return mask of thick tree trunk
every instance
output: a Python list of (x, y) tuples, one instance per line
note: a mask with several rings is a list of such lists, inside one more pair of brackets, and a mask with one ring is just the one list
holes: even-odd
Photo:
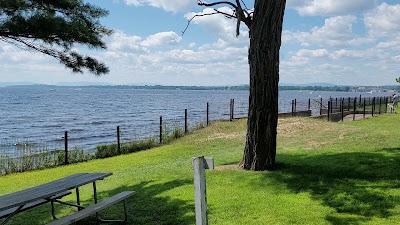
[(269, 170), (274, 169), (275, 163), (278, 114), (278, 94), (279, 72), (279, 53), (281, 45), (281, 41), (282, 27), (286, 0), (255, 0), (255, 10), (252, 25), (250, 29), (250, 43), (249, 54), (250, 76), (250, 92), (246, 144), (242, 164), (243, 168), (249, 170)]

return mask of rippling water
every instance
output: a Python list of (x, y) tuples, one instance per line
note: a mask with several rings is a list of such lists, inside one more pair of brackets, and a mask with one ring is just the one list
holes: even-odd
[[(188, 109), (190, 126), (206, 120), (206, 103), (210, 102), (210, 119), (228, 118), (229, 110), (229, 99), (234, 98), (236, 115), (241, 116), (246, 115), (247, 109), (248, 91), (208, 90), (204, 91), (196, 90), (139, 90), (134, 88), (112, 87), (62, 87), (31, 86), (27, 87), (16, 87), (0, 88), (0, 154), (15, 155), (21, 147), (42, 144), (51, 148), (63, 148), (63, 131), (69, 131), (70, 137), (70, 146), (78, 146), (85, 149), (91, 149), (100, 144), (114, 142), (116, 126), (121, 126), (123, 140), (140, 139), (146, 137), (155, 136), (158, 132), (159, 116), (163, 116), (166, 125), (183, 126), (184, 108)], [(309, 98), (343, 97), (358, 96), (360, 93), (296, 91), (281, 91), (279, 100), (280, 112), (289, 111), (291, 107), (291, 99), (298, 98), (299, 108), (305, 107)]]

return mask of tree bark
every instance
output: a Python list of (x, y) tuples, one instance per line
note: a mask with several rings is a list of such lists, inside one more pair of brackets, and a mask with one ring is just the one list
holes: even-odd
[(252, 24), (250, 30), (249, 64), (250, 66), (250, 91), (246, 143), (243, 159), (241, 165), (244, 169), (260, 171), (261, 170), (272, 170), (275, 166), (275, 162), (277, 142), (278, 104), (278, 94), (280, 51), (281, 43), (282, 27), (286, 0), (255, 0), (255, 9)]

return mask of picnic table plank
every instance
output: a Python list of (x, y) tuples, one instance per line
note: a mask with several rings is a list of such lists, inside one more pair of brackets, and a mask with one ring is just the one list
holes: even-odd
[(0, 197), (0, 211), (3, 211), (9, 209), (27, 204), (38, 200), (43, 199), (49, 198), (55, 195), (72, 189), (78, 187), (100, 180), (112, 175), (111, 173), (79, 173), (81, 174), (76, 174), (45, 184), (17, 192), (5, 195)]

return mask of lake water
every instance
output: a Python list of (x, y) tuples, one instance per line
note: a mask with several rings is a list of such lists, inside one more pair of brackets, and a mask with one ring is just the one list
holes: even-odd
[[(206, 102), (210, 103), (210, 119), (228, 119), (230, 98), (235, 98), (235, 116), (243, 116), (247, 114), (248, 91), (210, 90), (142, 90), (126, 87), (71, 87), (23, 86), (15, 87), (0, 88), (0, 154), (12, 156), (18, 153), (18, 146), (28, 143), (32, 145), (42, 144), (50, 149), (54, 148), (63, 149), (63, 131), (69, 131), (70, 146), (78, 146), (85, 149), (93, 149), (96, 145), (115, 142), (116, 127), (121, 126), (122, 140), (135, 140), (158, 135), (159, 127), (159, 117), (163, 116), (166, 126), (178, 126), (183, 127), (184, 109), (188, 108), (189, 125), (193, 126), (206, 120)], [(297, 98), (299, 109), (306, 109), (309, 98), (313, 99), (334, 97), (347, 97), (363, 95), (367, 97), (373, 95), (366, 93), (325, 92), (296, 91), (280, 91), (279, 108), (280, 112), (291, 111), (291, 100)], [(313, 101), (312, 105), (317, 108), (317, 104)], [(374, 93), (374, 96), (386, 94)]]

